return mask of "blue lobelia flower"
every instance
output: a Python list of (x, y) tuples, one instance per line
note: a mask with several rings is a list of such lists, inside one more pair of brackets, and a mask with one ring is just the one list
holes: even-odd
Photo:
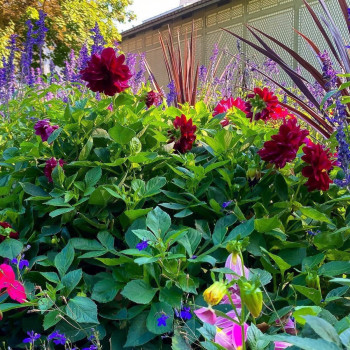
[(159, 327), (163, 326), (166, 327), (166, 320), (170, 317), (164, 314), (158, 318), (157, 319), (157, 326)]
[(25, 338), (23, 341), (23, 343), (30, 343), (35, 344), (33, 343), (41, 337), (41, 335), (40, 334), (33, 332), (35, 331), (29, 331), (31, 332), (27, 332), (28, 338)]
[(47, 339), (50, 341), (51, 340), (52, 340), (54, 344), (59, 345), (65, 345), (67, 341), (66, 337), (65, 335), (60, 333), (59, 331), (55, 331), (49, 335)]
[(148, 242), (147, 240), (143, 240), (143, 241), (137, 244), (136, 247), (139, 251), (145, 250), (148, 246)]

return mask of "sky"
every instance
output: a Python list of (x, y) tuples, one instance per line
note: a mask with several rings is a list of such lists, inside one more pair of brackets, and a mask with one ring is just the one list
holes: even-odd
[(145, 20), (154, 16), (158, 15), (162, 13), (170, 10), (179, 6), (180, 0), (134, 0), (134, 3), (128, 8), (136, 14), (137, 19), (129, 23), (122, 24), (118, 24), (118, 28), (120, 32), (124, 31), (142, 23)]

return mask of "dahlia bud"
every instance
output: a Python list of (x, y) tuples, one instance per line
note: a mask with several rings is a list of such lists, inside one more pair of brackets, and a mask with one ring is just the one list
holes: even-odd
[(257, 318), (260, 314), (262, 310), (263, 299), (263, 295), (261, 289), (255, 286), (255, 285), (248, 282), (244, 282), (246, 283), (243, 283), (240, 289), (241, 297), (243, 302), (247, 307), (250, 312), (254, 318)]
[(319, 277), (316, 272), (308, 272), (306, 279), (306, 283), (307, 287), (317, 289), (319, 285), (320, 281)]
[(236, 241), (231, 241), (227, 243), (226, 248), (228, 252), (233, 254), (233, 255), (232, 259), (235, 260), (237, 259), (237, 256), (239, 252), (240, 252), (242, 247), (241, 248), (241, 243), (239, 241), (235, 240)]
[(211, 306), (216, 305), (221, 301), (226, 294), (227, 291), (227, 287), (225, 283), (221, 282), (214, 282), (211, 286), (204, 291), (203, 296), (205, 301)]
[(255, 179), (260, 179), (261, 177), (261, 173), (258, 168), (249, 168), (246, 173), (248, 179), (252, 180), (251, 181)]

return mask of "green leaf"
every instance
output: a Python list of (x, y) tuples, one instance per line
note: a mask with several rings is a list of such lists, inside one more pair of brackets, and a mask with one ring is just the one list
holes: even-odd
[(269, 342), (268, 340), (262, 340), (263, 336), (263, 333), (253, 324), (251, 324), (248, 330), (247, 335), (247, 340), (249, 344), (251, 350), (258, 350), (265, 349)]
[(325, 255), (321, 253), (316, 255), (305, 257), (302, 262), (302, 271), (305, 271), (309, 269), (312, 269), (318, 265), (324, 260), (325, 256)]
[(306, 321), (304, 317), (305, 316), (309, 315), (313, 316), (317, 316), (322, 310), (322, 308), (318, 306), (299, 306), (297, 307), (296, 307), (294, 312), (293, 313), (293, 317), (295, 318), (296, 322), (303, 326), (304, 324), (305, 326)]
[(156, 207), (155, 209), (148, 213), (146, 221), (147, 226), (157, 237), (161, 237), (161, 235), (163, 235), (167, 232), (171, 225), (171, 220), (170, 216), (159, 207)]
[[(168, 304), (163, 302), (157, 303), (152, 303), (151, 309), (148, 315), (146, 323), (148, 330), (153, 333), (158, 335), (166, 333), (172, 331), (173, 327), (173, 322), (174, 316), (172, 307)], [(168, 318), (165, 320), (166, 326), (162, 325), (158, 327), (158, 320), (162, 315), (166, 315)]]
[(228, 215), (219, 219), (216, 224), (214, 228), (213, 237), (212, 235), (214, 245), (218, 245), (222, 243), (226, 234), (227, 230), (228, 227), (232, 225), (237, 221), (237, 217), (234, 215)]
[(164, 177), (155, 177), (148, 181), (146, 185), (145, 191), (143, 195), (143, 197), (150, 197), (160, 193), (161, 188), (165, 186), (166, 182), (166, 178)]
[(232, 240), (234, 240), (238, 238), (238, 235), (241, 239), (242, 238), (249, 236), (254, 230), (254, 218), (252, 218), (249, 220), (244, 222), (237, 226), (231, 231), (230, 232), (228, 236), (225, 240), (224, 243), (226, 243)]
[(336, 331), (332, 325), (326, 321), (318, 317), (312, 316), (305, 316), (306, 321), (309, 326), (323, 339), (332, 343), (336, 343), (337, 345), (341, 347), (341, 344), (340, 339)]
[(159, 300), (166, 303), (170, 305), (174, 308), (181, 308), (182, 296), (182, 291), (178, 288), (175, 286), (170, 287), (172, 288), (161, 288), (159, 296)]
[(120, 287), (118, 283), (111, 278), (104, 278), (104, 279), (97, 282), (93, 287), (91, 298), (97, 301), (97, 302), (104, 303), (111, 302), (115, 297), (120, 289)]
[(95, 186), (100, 179), (102, 175), (102, 171), (101, 167), (96, 167), (91, 169), (86, 173), (85, 178), (86, 187), (91, 187)]
[(74, 259), (74, 249), (71, 243), (68, 243), (63, 249), (62, 251), (55, 256), (54, 263), (61, 277), (62, 278), (65, 274), (71, 265)]
[(91, 152), (93, 145), (93, 138), (91, 137), (89, 137), (88, 141), (86, 143), (80, 153), (79, 156), (78, 160), (81, 161), (86, 160), (89, 156)]
[(283, 201), (287, 201), (288, 199), (288, 186), (284, 178), (281, 174), (277, 174), (275, 178), (274, 184), (278, 197)]
[(314, 304), (319, 305), (321, 301), (322, 297), (321, 292), (318, 290), (313, 288), (309, 288), (304, 286), (297, 285), (293, 285), (296, 290), (312, 301), (313, 301)]
[(37, 197), (35, 196), (42, 197), (50, 197), (50, 195), (41, 188), (37, 186), (30, 183), (20, 183), (25, 193), (29, 194), (32, 196)]
[(124, 346), (124, 348), (131, 348), (140, 346), (148, 342), (157, 336), (157, 335), (150, 332), (149, 332), (146, 325), (147, 313), (142, 313), (135, 318), (134, 319), (129, 328), (128, 334), (127, 336), (127, 340)]
[(114, 238), (110, 233), (106, 231), (101, 231), (103, 232), (99, 232), (97, 236), (98, 239), (105, 248), (110, 251), (114, 250)]
[(49, 216), (53, 218), (54, 217), (56, 217), (64, 214), (67, 213), (74, 211), (76, 209), (73, 207), (69, 207), (71, 208), (65, 208), (57, 209), (51, 212), (50, 212)]
[(114, 127), (108, 130), (108, 132), (112, 139), (116, 142), (122, 145), (128, 144), (136, 135), (135, 131), (127, 127), (123, 126), (118, 123), (114, 126)]
[(181, 274), (178, 278), (176, 282), (176, 285), (180, 288), (186, 293), (188, 293), (197, 294), (196, 287), (197, 287), (196, 284), (193, 279), (188, 276), (190, 275)]
[(183, 337), (185, 336), (181, 333), (180, 332), (178, 328), (175, 328), (174, 332), (174, 336), (172, 338), (172, 350), (190, 350), (192, 349), (190, 345), (186, 341), (187, 337)]
[(284, 272), (290, 268), (292, 266), (286, 262), (280, 257), (267, 251), (267, 250), (261, 247), (261, 250), (266, 253), (272, 258), (279, 268), (281, 272), (282, 275), (284, 275)]
[(136, 229), (138, 230), (132, 230), (133, 233), (141, 240), (146, 240), (152, 242), (152, 243), (156, 243), (157, 241), (157, 239), (154, 234), (150, 231), (141, 229)]
[(299, 209), (302, 214), (314, 220), (327, 223), (332, 224), (332, 222), (327, 215), (326, 215), (311, 207), (300, 207)]
[(14, 239), (8, 238), (6, 238), (0, 245), (0, 256), (4, 258), (7, 258), (11, 260), (18, 257), (18, 255), (22, 252), (23, 248), (23, 244), (19, 241)]
[(95, 303), (90, 299), (86, 297), (76, 296), (68, 302), (68, 304), (66, 308), (66, 312), (69, 317), (73, 320), (79, 323), (87, 323), (98, 324), (99, 322), (97, 318), (97, 307)]
[(337, 276), (342, 274), (346, 274), (350, 273), (350, 262), (348, 261), (333, 261), (323, 265), (319, 268), (318, 272), (320, 275), (332, 277)]
[(60, 318), (60, 313), (58, 310), (54, 310), (47, 313), (44, 317), (43, 326), (44, 330), (46, 330), (52, 327), (62, 320), (61, 316)]
[(266, 336), (266, 338), (272, 341), (277, 341), (286, 342), (296, 346), (301, 349), (306, 350), (340, 350), (340, 348), (334, 344), (333, 344), (322, 339), (318, 339), (304, 338), (296, 336), (286, 335), (276, 335), (272, 336)]
[(64, 296), (68, 297), (69, 295), (79, 283), (82, 277), (82, 270), (80, 269), (69, 272), (68, 274), (67, 274), (63, 276), (62, 281), (63, 286), (65, 287), (63, 291)]
[(60, 280), (57, 274), (58, 273), (52, 272), (41, 272), (39, 273), (49, 281), (57, 284), (60, 283)]
[(257, 231), (261, 233), (265, 233), (273, 230), (278, 228), (282, 228), (283, 230), (283, 226), (280, 220), (276, 216), (272, 218), (267, 218), (255, 219), (254, 226)]
[(121, 293), (124, 297), (136, 303), (141, 304), (147, 304), (151, 302), (157, 291), (157, 289), (153, 288), (143, 280), (133, 280), (129, 282), (128, 282), (126, 286), (124, 288)]

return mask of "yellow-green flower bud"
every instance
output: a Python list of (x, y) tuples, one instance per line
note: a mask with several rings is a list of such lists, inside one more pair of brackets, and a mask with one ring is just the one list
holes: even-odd
[(262, 310), (263, 300), (263, 296), (262, 292), (259, 288), (254, 285), (253, 285), (248, 282), (242, 284), (241, 289), (240, 287), (241, 298), (244, 304), (245, 304), (252, 315), (255, 318), (259, 317), (260, 314)]
[(316, 272), (309, 272), (307, 275), (306, 279), (306, 283), (307, 287), (317, 289), (320, 281), (319, 277)]
[(211, 306), (216, 305), (221, 301), (226, 294), (227, 290), (227, 287), (225, 283), (221, 282), (214, 282), (211, 286), (204, 291), (203, 296), (204, 300)]

